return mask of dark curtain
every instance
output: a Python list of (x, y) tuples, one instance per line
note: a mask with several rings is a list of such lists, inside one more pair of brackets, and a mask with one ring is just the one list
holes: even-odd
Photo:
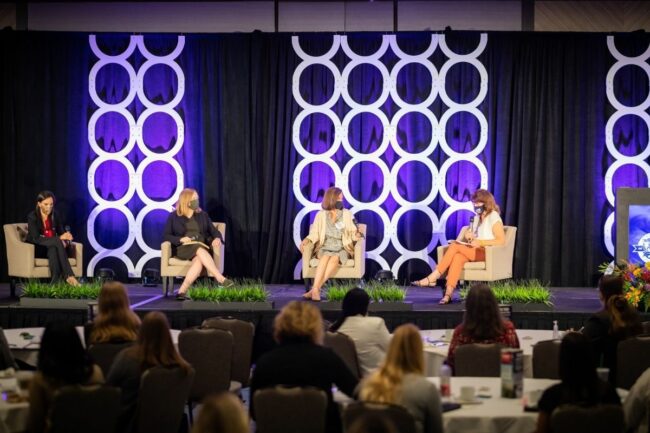
[[(608, 53), (605, 34), (492, 33), (480, 58), (489, 75), (487, 99), (478, 107), (488, 120), (488, 144), (479, 157), (488, 169), (489, 189), (494, 192), (506, 224), (518, 226), (514, 276), (521, 278), (538, 278), (553, 285), (592, 285), (598, 264), (611, 258), (605, 253), (602, 226), (611, 209), (604, 196), (604, 173), (613, 160), (605, 150), (605, 122), (613, 111), (605, 96), (605, 75), (615, 59)], [(299, 255), (292, 241), (293, 221), (299, 207), (292, 190), (294, 168), (301, 158), (292, 147), (292, 124), (300, 109), (292, 97), (293, 71), (300, 60), (291, 47), (291, 34), (240, 34), (186, 35), (186, 45), (178, 60), (185, 74), (185, 97), (175, 109), (185, 122), (186, 145), (176, 158), (183, 168), (185, 185), (198, 189), (202, 205), (214, 220), (226, 221), (226, 275), (260, 278), (267, 282), (290, 282)], [(88, 147), (87, 124), (95, 108), (88, 95), (88, 72), (96, 60), (88, 45), (88, 34), (0, 31), (0, 222), (23, 222), (39, 189), (51, 189), (57, 194), (57, 207), (85, 247), (85, 262), (95, 253), (86, 240), (86, 218), (95, 204), (87, 193), (87, 169), (95, 156)], [(401, 243), (410, 250), (422, 249), (437, 236), (423, 213), (411, 211), (400, 220), (396, 232)], [(348, 184), (356, 199), (369, 202), (388, 186), (375, 165), (363, 162), (351, 170)], [(425, 149), (431, 137), (431, 128), (422, 116), (408, 115), (397, 125), (398, 144), (411, 153)], [(423, 199), (430, 189), (431, 177), (420, 163), (410, 163), (398, 173), (397, 188), (410, 202)], [(374, 116), (361, 115), (352, 120), (349, 136), (353, 148), (368, 153), (381, 143), (382, 125)], [(466, 152), (478, 143), (479, 127), (473, 116), (457, 115), (448, 123), (445, 135), (453, 150)], [(447, 74), (446, 91), (456, 101), (470, 101), (476, 94), (480, 80), (473, 66), (457, 65)], [(648, 133), (642, 120), (627, 116), (615, 125), (615, 142), (626, 154), (635, 154), (645, 147)], [(366, 104), (381, 93), (381, 76), (370, 66), (360, 66), (350, 75), (350, 96)], [(616, 77), (615, 90), (628, 105), (638, 104), (649, 92), (645, 73), (626, 67)], [(311, 152), (324, 151), (333, 140), (333, 127), (327, 120), (315, 115), (301, 124), (300, 139)], [(444, 183), (451, 196), (464, 202), (479, 185), (478, 172), (461, 162), (450, 169)], [(410, 64), (397, 78), (398, 91), (404, 100), (418, 102), (428, 94), (426, 69)], [(304, 99), (322, 103), (333, 87), (332, 77), (319, 68), (309, 68), (299, 80)], [(300, 190), (313, 202), (335, 181), (328, 169), (314, 163), (300, 178)], [(120, 245), (129, 228), (109, 213), (96, 226), (102, 246)], [(106, 98), (123, 93), (127, 83), (123, 71), (107, 69), (97, 83)], [(617, 47), (628, 56), (641, 54), (650, 41), (645, 34), (616, 35)], [(160, 70), (146, 91), (163, 100), (178, 89), (168, 71)], [(471, 52), (478, 43), (478, 32), (455, 32), (447, 36), (448, 46), (458, 53)], [(363, 211), (356, 218), (369, 225), (368, 248), (373, 249), (383, 241), (383, 224), (373, 213)], [(348, 34), (352, 48), (361, 55), (374, 52), (380, 44), (381, 34)], [(405, 33), (398, 36), (401, 49), (414, 55), (429, 45), (429, 33)], [(332, 34), (301, 35), (302, 48), (314, 56), (331, 45)], [(643, 174), (631, 166), (615, 176), (615, 186), (647, 186)], [(160, 211), (143, 228), (148, 245), (158, 246), (165, 212)], [(108, 167), (102, 197), (120, 196), (123, 173)], [(175, 44), (175, 35), (146, 35), (147, 47), (162, 54)], [(104, 147), (124, 145), (114, 119), (103, 123)], [(100, 45), (109, 52), (123, 49), (129, 35), (100, 35)], [(403, 266), (399, 278), (419, 277), (427, 272), (425, 263), (413, 259)], [(444, 229), (450, 239), (470, 214), (459, 211)], [(382, 207), (390, 218), (400, 206), (390, 196)], [(429, 109), (439, 118), (447, 108), (437, 97)], [(429, 157), (438, 168), (447, 159), (439, 147)], [(390, 169), (399, 157), (389, 150), (381, 158)], [(390, 100), (380, 108), (390, 119), (398, 109)], [(430, 207), (439, 215), (446, 207), (439, 195)], [(0, 251), (0, 278), (6, 279), (6, 254)], [(339, 151), (332, 157), (341, 168), (350, 157)], [(340, 52), (332, 59), (341, 70), (349, 60)], [(438, 48), (431, 59), (438, 69), (445, 60)], [(342, 102), (332, 109), (342, 118), (350, 109)], [(384, 256), (391, 263), (399, 254), (390, 244)], [(397, 58), (390, 52), (381, 60), (391, 69)], [(136, 116), (144, 109), (137, 101), (128, 108)], [(101, 265), (114, 266), (124, 276), (123, 266), (109, 259)], [(367, 277), (380, 267), (369, 260)], [(129, 158), (136, 164), (143, 156), (135, 151)], [(136, 211), (142, 203), (134, 199), (128, 206)], [(304, 236), (309, 221), (306, 217), (301, 225)], [(136, 54), (132, 62), (139, 65), (143, 59)], [(138, 257), (137, 246), (129, 254)], [(147, 267), (158, 267), (155, 259)]]

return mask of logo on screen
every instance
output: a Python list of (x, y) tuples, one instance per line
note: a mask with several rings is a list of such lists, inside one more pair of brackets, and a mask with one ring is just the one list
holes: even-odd
[(641, 260), (645, 262), (650, 261), (650, 232), (641, 237), (636, 245), (631, 245), (632, 251), (638, 255)]

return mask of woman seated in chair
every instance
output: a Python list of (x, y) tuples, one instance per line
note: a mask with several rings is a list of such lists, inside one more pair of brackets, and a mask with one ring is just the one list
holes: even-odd
[(592, 344), (583, 334), (576, 332), (570, 332), (564, 336), (561, 342), (559, 356), (559, 374), (561, 382), (546, 389), (538, 402), (539, 412), (536, 433), (548, 433), (552, 431), (550, 422), (553, 411), (561, 405), (572, 404), (583, 406), (594, 406), (600, 404), (606, 404), (621, 405), (620, 399), (614, 387), (608, 383), (600, 380), (597, 374), (595, 357)]
[(222, 275), (214, 261), (211, 248), (220, 248), (223, 241), (220, 233), (213, 225), (207, 213), (202, 211), (199, 205), (199, 195), (194, 189), (186, 188), (181, 193), (175, 211), (171, 212), (167, 220), (164, 231), (164, 240), (171, 242), (173, 255), (182, 260), (191, 260), (191, 265), (176, 296), (177, 300), (185, 300), (187, 291), (191, 285), (200, 275), (204, 268), (208, 270), (219, 284), (228, 287), (234, 285), (233, 281), (228, 279)]
[(64, 229), (63, 223), (58, 214), (54, 211), (55, 197), (51, 191), (42, 191), (36, 197), (36, 209), (28, 215), (28, 230), (26, 241), (35, 245), (35, 254), (37, 258), (47, 258), (53, 283), (62, 279), (74, 286), (81, 285), (75, 277), (70, 264), (67, 250), (73, 237), (69, 230)]
[(339, 332), (348, 336), (354, 341), (360, 368), (363, 376), (365, 376), (377, 368), (384, 358), (390, 342), (391, 336), (382, 317), (371, 317), (367, 315), (370, 298), (366, 291), (359, 288), (353, 288), (347, 292), (342, 302), (342, 309), (340, 318), (330, 327), (329, 332)]
[(360, 388), (360, 400), (370, 402), (396, 404), (404, 407), (413, 415), (418, 433), (442, 433), (442, 410), (440, 397), (437, 387), (426, 379), (424, 375), (424, 360), (422, 339), (418, 328), (410, 323), (398, 327), (395, 331), (387, 352), (386, 358), (379, 369), (362, 381)]
[(424, 287), (432, 287), (436, 285), (439, 278), (447, 271), (446, 291), (439, 303), (442, 305), (450, 303), (465, 263), (485, 260), (485, 246), (500, 246), (505, 244), (505, 234), (502, 220), (499, 214), (500, 210), (493, 195), (488, 190), (478, 189), (471, 197), (475, 212), (478, 216), (478, 224), (472, 224), (476, 227), (469, 227), (465, 232), (464, 239), (469, 245), (460, 244), (453, 241), (445, 253), (441, 261), (433, 272), (421, 280), (412, 282), (413, 285)]
[(29, 391), (29, 413), (27, 421), (27, 431), (31, 433), (41, 433), (50, 429), (48, 417), (56, 391), (66, 385), (90, 385), (103, 383), (104, 378), (100, 368), (93, 363), (83, 347), (78, 333), (73, 325), (54, 322), (47, 325), (42, 336), (38, 357), (38, 370), (31, 381)]
[(310, 242), (314, 245), (313, 254), (319, 260), (314, 279), (312, 289), (302, 296), (306, 299), (320, 301), (320, 292), (323, 285), (348, 259), (353, 257), (354, 251), (354, 243), (361, 238), (353, 219), (352, 213), (343, 207), (343, 195), (342, 190), (336, 187), (331, 187), (325, 193), (322, 203), (322, 210), (317, 213), (308, 235), (300, 244), (301, 253)]
[(519, 342), (514, 325), (511, 321), (502, 318), (497, 301), (492, 291), (487, 284), (477, 283), (471, 287), (466, 299), (466, 307), (462, 323), (454, 329), (448, 352), (447, 364), (454, 369), (455, 351), (459, 345), (477, 343), (489, 344), (495, 343), (512, 348), (519, 348)]
[[(274, 337), (278, 344), (278, 347), (260, 357), (253, 372), (250, 389), (251, 402), (255, 402), (254, 395), (257, 390), (282, 385), (292, 387), (315, 387), (325, 392), (328, 399), (325, 432), (336, 433), (342, 430), (338, 404), (333, 401), (332, 389), (334, 385), (346, 395), (352, 396), (358, 381), (343, 361), (330, 349), (322, 346), (323, 336), (323, 323), (320, 311), (314, 306), (306, 302), (290, 301), (274, 319)], [(256, 407), (249, 405), (254, 420)]]
[(98, 299), (98, 314), (91, 326), (89, 341), (90, 344), (131, 342), (136, 340), (139, 327), (141, 322), (138, 316), (131, 310), (126, 289), (120, 282), (105, 282), (102, 286)]
[(162, 312), (149, 312), (143, 319), (136, 344), (120, 352), (113, 363), (107, 377), (107, 384), (121, 388), (122, 392), (121, 396), (122, 410), (118, 420), (118, 427), (116, 431), (127, 433), (135, 430), (134, 424), (141, 376), (148, 369), (159, 366), (169, 368), (179, 367), (188, 374), (192, 367), (183, 359), (176, 349), (173, 343), (167, 318)]

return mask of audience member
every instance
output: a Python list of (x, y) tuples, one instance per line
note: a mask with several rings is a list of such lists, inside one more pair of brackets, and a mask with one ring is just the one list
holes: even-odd
[(98, 343), (135, 341), (137, 337), (137, 333), (141, 322), (138, 316), (130, 309), (130, 305), (126, 289), (123, 284), (116, 282), (107, 282), (102, 285), (98, 300), (98, 314), (91, 327), (89, 343), (94, 344)]
[(625, 423), (629, 432), (646, 433), (650, 431), (649, 421), (650, 415), (648, 411), (650, 407), (650, 369), (647, 369), (634, 384), (625, 398), (623, 406), (625, 414)]
[(248, 415), (242, 403), (234, 394), (228, 393), (223, 393), (204, 400), (201, 408), (193, 427), (192, 433), (249, 433), (249, 422)]
[(47, 432), (50, 428), (49, 421), (49, 414), (53, 401), (54, 394), (59, 388), (69, 385), (90, 385), (103, 383), (104, 379), (100, 368), (94, 365), (82, 345), (81, 340), (74, 326), (61, 323), (51, 323), (46, 326), (41, 340), (38, 358), (38, 368), (31, 382), (29, 392), (29, 413), (27, 423), (27, 431), (33, 433)]
[[(251, 402), (254, 403), (254, 393), (259, 389), (280, 385), (304, 387), (314, 387), (322, 390), (327, 394), (328, 402), (326, 421), (326, 429), (328, 433), (341, 431), (341, 422), (337, 404), (333, 403), (332, 389), (334, 385), (345, 394), (352, 396), (358, 381), (342, 360), (331, 350), (322, 346), (323, 334), (323, 325), (320, 311), (314, 306), (306, 302), (292, 301), (285, 306), (274, 320), (274, 336), (279, 346), (261, 357), (258, 361), (251, 380)], [(255, 418), (255, 406), (251, 403), (251, 415)]]
[(455, 328), (453, 334), (448, 353), (448, 364), (454, 369), (455, 355), (455, 350), (460, 345), (476, 343), (495, 343), (512, 348), (519, 348), (519, 341), (513, 323), (502, 318), (497, 301), (490, 287), (482, 282), (471, 286), (466, 301), (463, 322)]
[(599, 379), (596, 370), (596, 364), (592, 344), (582, 333), (570, 332), (564, 336), (561, 343), (559, 357), (559, 374), (561, 383), (552, 386), (545, 390), (538, 403), (539, 413), (536, 433), (547, 433), (551, 431), (550, 422), (553, 411), (562, 404), (574, 404), (582, 406), (593, 406), (599, 404), (611, 404), (620, 405), (620, 399), (614, 387), (610, 384)]
[(379, 366), (384, 357), (390, 340), (390, 334), (387, 329), (383, 318), (377, 317), (371, 317), (367, 316), (370, 299), (366, 291), (359, 288), (354, 288), (347, 292), (342, 303), (342, 312), (340, 317), (330, 328), (330, 332), (340, 332), (351, 338), (354, 342), (361, 370), (363, 377)]
[(410, 323), (397, 328), (390, 343), (385, 361), (376, 371), (362, 381), (360, 393), (361, 400), (370, 402), (398, 404), (405, 407), (414, 417), (418, 433), (439, 433), (443, 432), (441, 402), (437, 387), (426, 379), (424, 375), (424, 360), (422, 340), (418, 328)]

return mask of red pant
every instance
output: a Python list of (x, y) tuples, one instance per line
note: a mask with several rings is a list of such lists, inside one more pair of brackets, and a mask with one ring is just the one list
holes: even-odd
[(485, 261), (485, 249), (481, 247), (471, 247), (454, 243), (449, 246), (441, 261), (437, 266), (437, 270), (441, 275), (448, 271), (447, 276), (446, 288), (453, 290), (457, 284), (465, 263), (472, 261)]

